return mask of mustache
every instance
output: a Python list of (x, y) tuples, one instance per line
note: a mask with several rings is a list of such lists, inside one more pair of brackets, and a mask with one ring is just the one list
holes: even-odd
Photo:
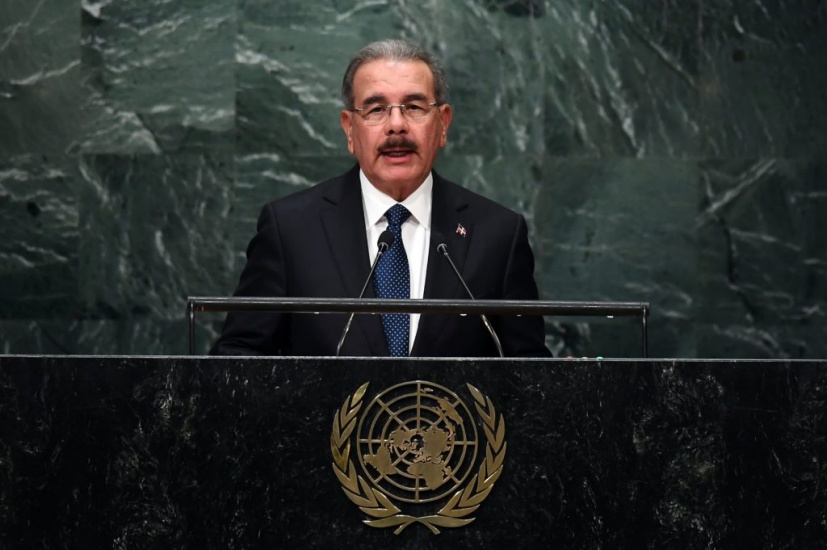
[(404, 136), (391, 136), (376, 148), (380, 154), (395, 150), (402, 149), (409, 150), (414, 152), (418, 151), (418, 145)]

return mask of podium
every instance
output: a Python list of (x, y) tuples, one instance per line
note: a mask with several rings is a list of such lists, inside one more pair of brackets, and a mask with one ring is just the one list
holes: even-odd
[(189, 353), (193, 355), (195, 348), (195, 314), (201, 312), (275, 312), (297, 314), (338, 313), (363, 314), (400, 313), (474, 315), (502, 315), (506, 316), (529, 315), (580, 316), (587, 317), (631, 317), (640, 319), (642, 348), (641, 357), (648, 357), (648, 317), (650, 308), (647, 302), (580, 301), (500, 300), (381, 299), (371, 298), (366, 299), (287, 297), (276, 298), (270, 297), (253, 298), (245, 297), (189, 297), (187, 303), (187, 315), (189, 330)]
[[(1, 356), (0, 365), (0, 547), (77, 548), (684, 548), (821, 547), (825, 538), (827, 427), (827, 361), (748, 361), (476, 359), (122, 357)], [(423, 522), (411, 522), (397, 535), (395, 527), (373, 527), (363, 522), (373, 519), (349, 498), (334, 464), (334, 431), (342, 442), (344, 423), (333, 422), (358, 401), (362, 406), (353, 418), (367, 413), (376, 395), (417, 381), (453, 391), (468, 407), (486, 452), (502, 443), (491, 453), (502, 469), (466, 525), (432, 530)], [(363, 456), (374, 456), (354, 439), (347, 458), (368, 484), (376, 472)], [(469, 385), (485, 397), (483, 411), (493, 417), (500, 434), (487, 435)], [(400, 509), (409, 516), (439, 515), (443, 501), (430, 513), (402, 502)], [(459, 485), (462, 490), (481, 471), (478, 461)]]

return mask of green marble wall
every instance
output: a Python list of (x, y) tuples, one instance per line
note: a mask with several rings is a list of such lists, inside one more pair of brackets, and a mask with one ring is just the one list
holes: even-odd
[[(342, 171), (351, 165), (338, 122), (340, 76), (350, 55), (370, 40), (395, 35), (417, 40), (440, 55), (449, 73), (455, 118), (439, 169), (448, 177), (525, 213), (530, 222), (543, 299), (649, 301), (652, 306), (650, 338), (652, 356), (703, 357), (827, 357), (827, 111), (823, 97), (827, 82), (827, 5), (821, 0), (462, 0), (406, 1), (308, 0), (54, 1), (5, 0), (0, 7), (0, 346), (0, 353), (173, 354), (186, 353), (185, 299), (189, 295), (228, 295), (233, 291), (261, 203)], [(627, 356), (639, 353), (638, 328), (629, 320), (594, 321), (548, 318), (549, 342), (556, 354)], [(199, 318), (198, 348), (204, 352), (220, 328), (220, 317)]]

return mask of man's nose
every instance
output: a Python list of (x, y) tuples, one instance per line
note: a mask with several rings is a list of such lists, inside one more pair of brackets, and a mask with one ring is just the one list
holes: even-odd
[(390, 133), (404, 133), (407, 131), (408, 121), (404, 114), (403, 107), (399, 105), (391, 105), (387, 123), (386, 124), (386, 130)]

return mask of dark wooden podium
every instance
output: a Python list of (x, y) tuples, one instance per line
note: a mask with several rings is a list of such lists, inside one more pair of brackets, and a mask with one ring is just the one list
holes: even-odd
[[(0, 548), (381, 548), (823, 548), (827, 527), (827, 364), (823, 361), (533, 360), (425, 360), (286, 358), (116, 357), (0, 357)], [(370, 517), (348, 498), (335, 471), (331, 445), (335, 416), (366, 382), (362, 412), (373, 397), (394, 386), (420, 380), (454, 391), (476, 415), (468, 383), (487, 397), (504, 426), (505, 452), (501, 474), (466, 526), (441, 528), (439, 535), (415, 521), (397, 535), (394, 528), (370, 527), (362, 522)], [(367, 481), (373, 466), (361, 467), (355, 442), (348, 456)], [(480, 427), (481, 448), (490, 444)]]

